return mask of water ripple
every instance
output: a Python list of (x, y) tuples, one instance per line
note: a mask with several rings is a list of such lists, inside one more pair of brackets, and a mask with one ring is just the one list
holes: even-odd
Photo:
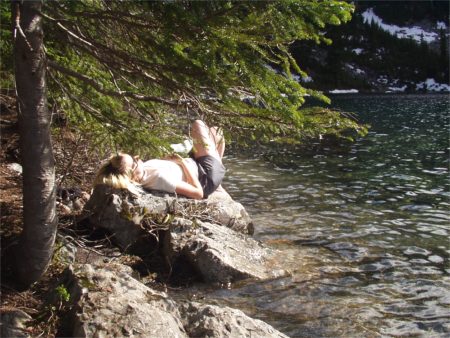
[(450, 332), (449, 314), (450, 296), (449, 265), (450, 201), (448, 119), (448, 98), (443, 96), (429, 96), (423, 97), (394, 97), (336, 98), (335, 105), (341, 109), (359, 112), (359, 119), (373, 125), (367, 137), (358, 140), (343, 151), (336, 152), (331, 148), (323, 147), (318, 153), (294, 152), (277, 149), (266, 155), (246, 154), (226, 157), (224, 161), (228, 169), (224, 185), (234, 198), (243, 203), (252, 216), (256, 227), (256, 238), (269, 243), (281, 250), (278, 264), (294, 273), (291, 278), (245, 286), (228, 292), (229, 302), (234, 302), (249, 312), (269, 321), (286, 333), (293, 336), (337, 337), (378, 336), (448, 336)]

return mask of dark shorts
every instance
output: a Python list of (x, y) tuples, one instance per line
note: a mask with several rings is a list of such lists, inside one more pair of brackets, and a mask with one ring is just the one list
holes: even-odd
[(199, 179), (201, 185), (203, 189), (204, 194), (204, 198), (206, 198), (215, 191), (222, 182), (225, 174), (225, 168), (221, 162), (216, 158), (210, 155), (206, 155), (195, 159), (198, 167)]

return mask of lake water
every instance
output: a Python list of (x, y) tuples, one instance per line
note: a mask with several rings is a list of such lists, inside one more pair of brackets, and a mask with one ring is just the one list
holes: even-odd
[(252, 216), (256, 227), (255, 238), (281, 251), (277, 265), (293, 273), (290, 277), (267, 282), (233, 285), (231, 289), (203, 289), (208, 300), (238, 308), (250, 315), (264, 320), (291, 337), (309, 337), (450, 336), (450, 268), (449, 264), (450, 202), (449, 161), (449, 95), (418, 96), (350, 96), (333, 98), (333, 107), (356, 112), (359, 120), (372, 125), (368, 135), (343, 149), (322, 149), (309, 152), (277, 151), (276, 155), (262, 154), (229, 156), (224, 160), (228, 169), (225, 187), (235, 199), (243, 204)]

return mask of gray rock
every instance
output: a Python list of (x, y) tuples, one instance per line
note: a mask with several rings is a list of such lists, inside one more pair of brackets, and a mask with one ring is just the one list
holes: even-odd
[(71, 296), (71, 300), (75, 305), (69, 319), (73, 326), (71, 336), (82, 337), (188, 337), (184, 329), (176, 303), (165, 294), (151, 289), (130, 276), (131, 268), (117, 264), (111, 264), (104, 268), (87, 265), (83, 265), (68, 269), (63, 283), (67, 286)]
[(250, 318), (241, 311), (227, 307), (221, 308), (217, 306), (194, 303), (177, 304), (166, 293), (154, 291), (130, 276), (131, 268), (118, 264), (110, 264), (105, 266), (78, 265), (67, 269), (65, 279), (61, 282), (69, 289), (73, 309), (68, 319), (72, 326), (70, 336), (82, 337), (196, 337), (287, 337), (262, 321)]
[(221, 190), (215, 192), (207, 198), (207, 204), (210, 208), (210, 216), (212, 222), (224, 225), (236, 231), (243, 233), (252, 235), (254, 232), (254, 226), (250, 217), (242, 204), (235, 202), (225, 190)]
[(77, 247), (62, 235), (58, 233), (56, 237), (54, 253), (54, 260), (61, 264), (66, 265), (72, 264), (75, 262), (77, 251)]
[(0, 336), (5, 338), (9, 337), (13, 338), (20, 337), (30, 337), (30, 335), (25, 331), (26, 323), (31, 321), (33, 319), (28, 314), (20, 310), (15, 309), (10, 311), (1, 312), (1, 319), (0, 323), (1, 325)]
[(220, 224), (242, 233), (253, 234), (253, 224), (248, 214), (242, 205), (232, 200), (227, 193), (212, 194), (207, 200), (194, 200), (156, 192), (148, 193), (136, 187), (134, 195), (128, 191), (115, 189), (105, 186), (96, 186), (89, 200), (86, 204), (81, 218), (89, 218), (90, 222), (96, 226), (106, 229), (115, 235), (115, 239), (118, 245), (124, 249), (132, 245), (145, 234), (168, 229), (170, 223), (174, 217), (208, 221)]
[(186, 235), (175, 234), (176, 236), (184, 238), (175, 240), (175, 250), (179, 249), (180, 242), (183, 246), (182, 253), (188, 260), (200, 273), (205, 281), (209, 282), (228, 283), (246, 279), (268, 279), (282, 276), (288, 274), (284, 270), (275, 270), (271, 263), (277, 252), (268, 248), (263, 246), (252, 238), (216, 224), (198, 221), (195, 226), (195, 230), (188, 230)]
[[(145, 235), (145, 231), (139, 226), (143, 219), (144, 211), (139, 205), (135, 206), (135, 200), (129, 192), (110, 188), (106, 186), (96, 186), (89, 200), (85, 205), (81, 219), (88, 218), (93, 225), (107, 230), (114, 235), (114, 239), (121, 248), (125, 249), (132, 245), (141, 237)], [(158, 204), (150, 207), (159, 208)]]
[(8, 168), (13, 171), (14, 171), (19, 174), (22, 174), (23, 173), (23, 169), (21, 165), (18, 163), (12, 163), (8, 165)]
[(254, 230), (249, 216), (242, 205), (236, 202), (223, 190), (218, 191), (205, 201), (174, 197), (162, 194), (149, 194), (137, 189), (135, 194), (122, 190), (113, 189), (103, 186), (97, 186), (85, 207), (85, 212), (92, 223), (113, 233), (118, 244), (123, 249), (133, 245), (134, 249), (146, 253), (150, 252), (149, 244), (144, 242), (140, 249), (136, 248), (139, 239), (151, 233), (158, 239), (159, 246), (168, 262), (173, 264), (179, 258), (185, 257), (207, 282), (228, 283), (245, 279), (268, 279), (287, 274), (279, 271), (273, 272), (270, 262), (274, 252), (264, 247), (247, 235)]
[(268, 324), (260, 320), (250, 318), (241, 311), (227, 307), (220, 307), (192, 302), (186, 304), (180, 308), (187, 333), (191, 337), (204, 337), (217, 338), (225, 337), (274, 338), (276, 337), (285, 338), (289, 337), (278, 331)]

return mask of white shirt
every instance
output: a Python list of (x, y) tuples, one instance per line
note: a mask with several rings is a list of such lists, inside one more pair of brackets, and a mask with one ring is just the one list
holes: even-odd
[[(174, 193), (177, 185), (185, 179), (185, 176), (181, 167), (176, 163), (168, 160), (152, 159), (143, 163), (143, 170), (144, 172), (142, 180), (140, 182), (143, 187), (148, 189), (165, 191), (167, 192)], [(198, 167), (193, 159), (189, 158), (184, 160), (189, 169), (190, 168), (194, 175), (198, 177)]]

